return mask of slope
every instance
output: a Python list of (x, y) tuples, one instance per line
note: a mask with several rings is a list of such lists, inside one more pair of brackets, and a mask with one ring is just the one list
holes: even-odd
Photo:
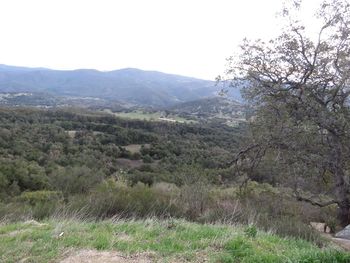
[(104, 72), (91, 69), (65, 70), (53, 70), (42, 68), (29, 68), (0, 65), (0, 92), (47, 92), (55, 95), (66, 96), (96, 97), (106, 99), (112, 99), (140, 105), (155, 106), (168, 106), (177, 103), (215, 95), (219, 90), (214, 81), (204, 80), (176, 75), (163, 73), (155, 71), (146, 71), (130, 68)]

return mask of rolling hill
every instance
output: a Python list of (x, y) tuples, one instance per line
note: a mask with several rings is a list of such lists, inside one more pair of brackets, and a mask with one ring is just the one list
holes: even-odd
[[(204, 80), (159, 72), (155, 71), (144, 71), (139, 69), (129, 68), (111, 71), (99, 71), (92, 69), (64, 70), (54, 70), (43, 68), (29, 68), (0, 65), (0, 92), (17, 92), (46, 93), (58, 96), (69, 96), (90, 97), (113, 100), (145, 106), (164, 107), (179, 103), (216, 95), (221, 88), (216, 86), (214, 81)], [(239, 92), (237, 91), (232, 95), (239, 97)]]

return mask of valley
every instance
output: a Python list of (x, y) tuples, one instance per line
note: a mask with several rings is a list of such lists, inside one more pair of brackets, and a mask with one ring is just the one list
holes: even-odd
[[(130, 220), (142, 220), (149, 218), (160, 220), (159, 224), (174, 222), (180, 226), (188, 225), (190, 232), (197, 228), (216, 228), (210, 224), (244, 224), (248, 230), (252, 220), (254, 229), (260, 229), (259, 238), (267, 239), (284, 237), (302, 239), (330, 250), (329, 254), (323, 254), (312, 247), (302, 255), (289, 254), (291, 259), (307, 257), (308, 253), (315, 253), (315, 259), (320, 257), (331, 263), (334, 257), (344, 258), (346, 263), (346, 254), (338, 254), (320, 234), (310, 228), (309, 221), (324, 222), (332, 226), (332, 232), (340, 226), (332, 220), (336, 213), (336, 207), (326, 208), (315, 207), (306, 202), (299, 202), (291, 187), (293, 176), (285, 175), (284, 179), (279, 176), (281, 164), (276, 164), (267, 158), (256, 170), (241, 174), (232, 163), (249, 136), (249, 128), (254, 119), (255, 113), (252, 107), (241, 101), (228, 96), (218, 96), (213, 93), (210, 97), (193, 96), (181, 101), (162, 100), (161, 104), (148, 101), (146, 105), (142, 102), (118, 97), (97, 97), (69, 95), (51, 92), (0, 92), (0, 220), (6, 222), (0, 233), (7, 240), (7, 229), (18, 229), (11, 222), (31, 218), (48, 227), (42, 230), (30, 228), (31, 233), (47, 236), (49, 242), (54, 242), (57, 224), (71, 219), (78, 229), (90, 228), (84, 221), (98, 220), (98, 229), (118, 216), (124, 225)], [(117, 257), (123, 258), (125, 253), (134, 252), (114, 245), (123, 242), (105, 235), (97, 238), (105, 241), (100, 244), (85, 243), (78, 246), (71, 245), (64, 238), (51, 248), (51, 254), (21, 251), (18, 257), (27, 257), (32, 260), (62, 259), (55, 247), (110, 250), (118, 249)], [(216, 252), (204, 250), (208, 255), (206, 259), (216, 262), (232, 262), (239, 258), (248, 262), (251, 258), (245, 255), (240, 256), (226, 248), (231, 241), (220, 241), (226, 244)], [(302, 195), (306, 196), (323, 191), (321, 178), (311, 178), (302, 184)], [(175, 253), (172, 245), (162, 252), (172, 261), (176, 258), (194, 260), (197, 252), (179, 250)], [(259, 245), (243, 229), (235, 228), (243, 239), (232, 241), (246, 243), (253, 247)], [(16, 257), (9, 255), (13, 241), (9, 239), (2, 248), (5, 260), (14, 261)], [(23, 249), (21, 230), (14, 230), (16, 243)], [(133, 241), (125, 245), (143, 251), (139, 243)], [(266, 236), (265, 232), (272, 229), (277, 236)], [(254, 255), (275, 258), (274, 253)], [(150, 262), (158, 261), (159, 257), (156, 251)], [(201, 234), (191, 243), (203, 242)], [(176, 245), (176, 241), (171, 239), (170, 244)], [(326, 203), (330, 196), (323, 196)], [(116, 227), (117, 222), (113, 222), (111, 228)], [(61, 229), (64, 237), (67, 230)], [(289, 249), (296, 249), (291, 245), (287, 245)], [(90, 229), (84, 235), (91, 235)], [(209, 246), (216, 246), (214, 240)], [(174, 235), (180, 234), (176, 229)], [(292, 205), (293, 213), (289, 210)]]
[(104, 1), (14, 0), (0, 2), (0, 25), (1, 29), (0, 68), (0, 263), (173, 263), (350, 263), (350, 0), (182, 1)]

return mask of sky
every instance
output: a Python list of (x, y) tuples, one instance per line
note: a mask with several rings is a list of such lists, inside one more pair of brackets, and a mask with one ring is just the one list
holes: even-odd
[[(0, 64), (35, 67), (46, 67), (56, 69), (92, 68), (104, 71), (130, 67), (183, 75), (206, 79), (213, 79), (218, 75), (223, 73), (226, 67), (226, 59), (238, 51), (238, 46), (244, 37), (253, 38), (271, 38), (279, 29), (275, 14), (281, 10), (282, 0), (137, 0), (0, 0)], [(313, 4), (319, 0), (312, 0)]]

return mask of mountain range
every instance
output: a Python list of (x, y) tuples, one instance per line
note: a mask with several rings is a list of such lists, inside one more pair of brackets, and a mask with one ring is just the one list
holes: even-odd
[[(216, 81), (205, 80), (154, 71), (146, 71), (132, 68), (128, 68), (110, 71), (100, 71), (92, 69), (62, 70), (55, 70), (44, 68), (31, 68), (0, 65), (0, 92), (5, 93), (21, 92), (40, 93), (45, 93), (57, 96), (67, 96), (90, 97), (123, 102), (142, 106), (165, 107), (179, 103), (190, 101), (203, 98), (216, 96), (220, 90), (220, 86), (216, 85)], [(240, 95), (238, 90), (230, 92), (230, 96), (235, 99), (239, 99)]]

